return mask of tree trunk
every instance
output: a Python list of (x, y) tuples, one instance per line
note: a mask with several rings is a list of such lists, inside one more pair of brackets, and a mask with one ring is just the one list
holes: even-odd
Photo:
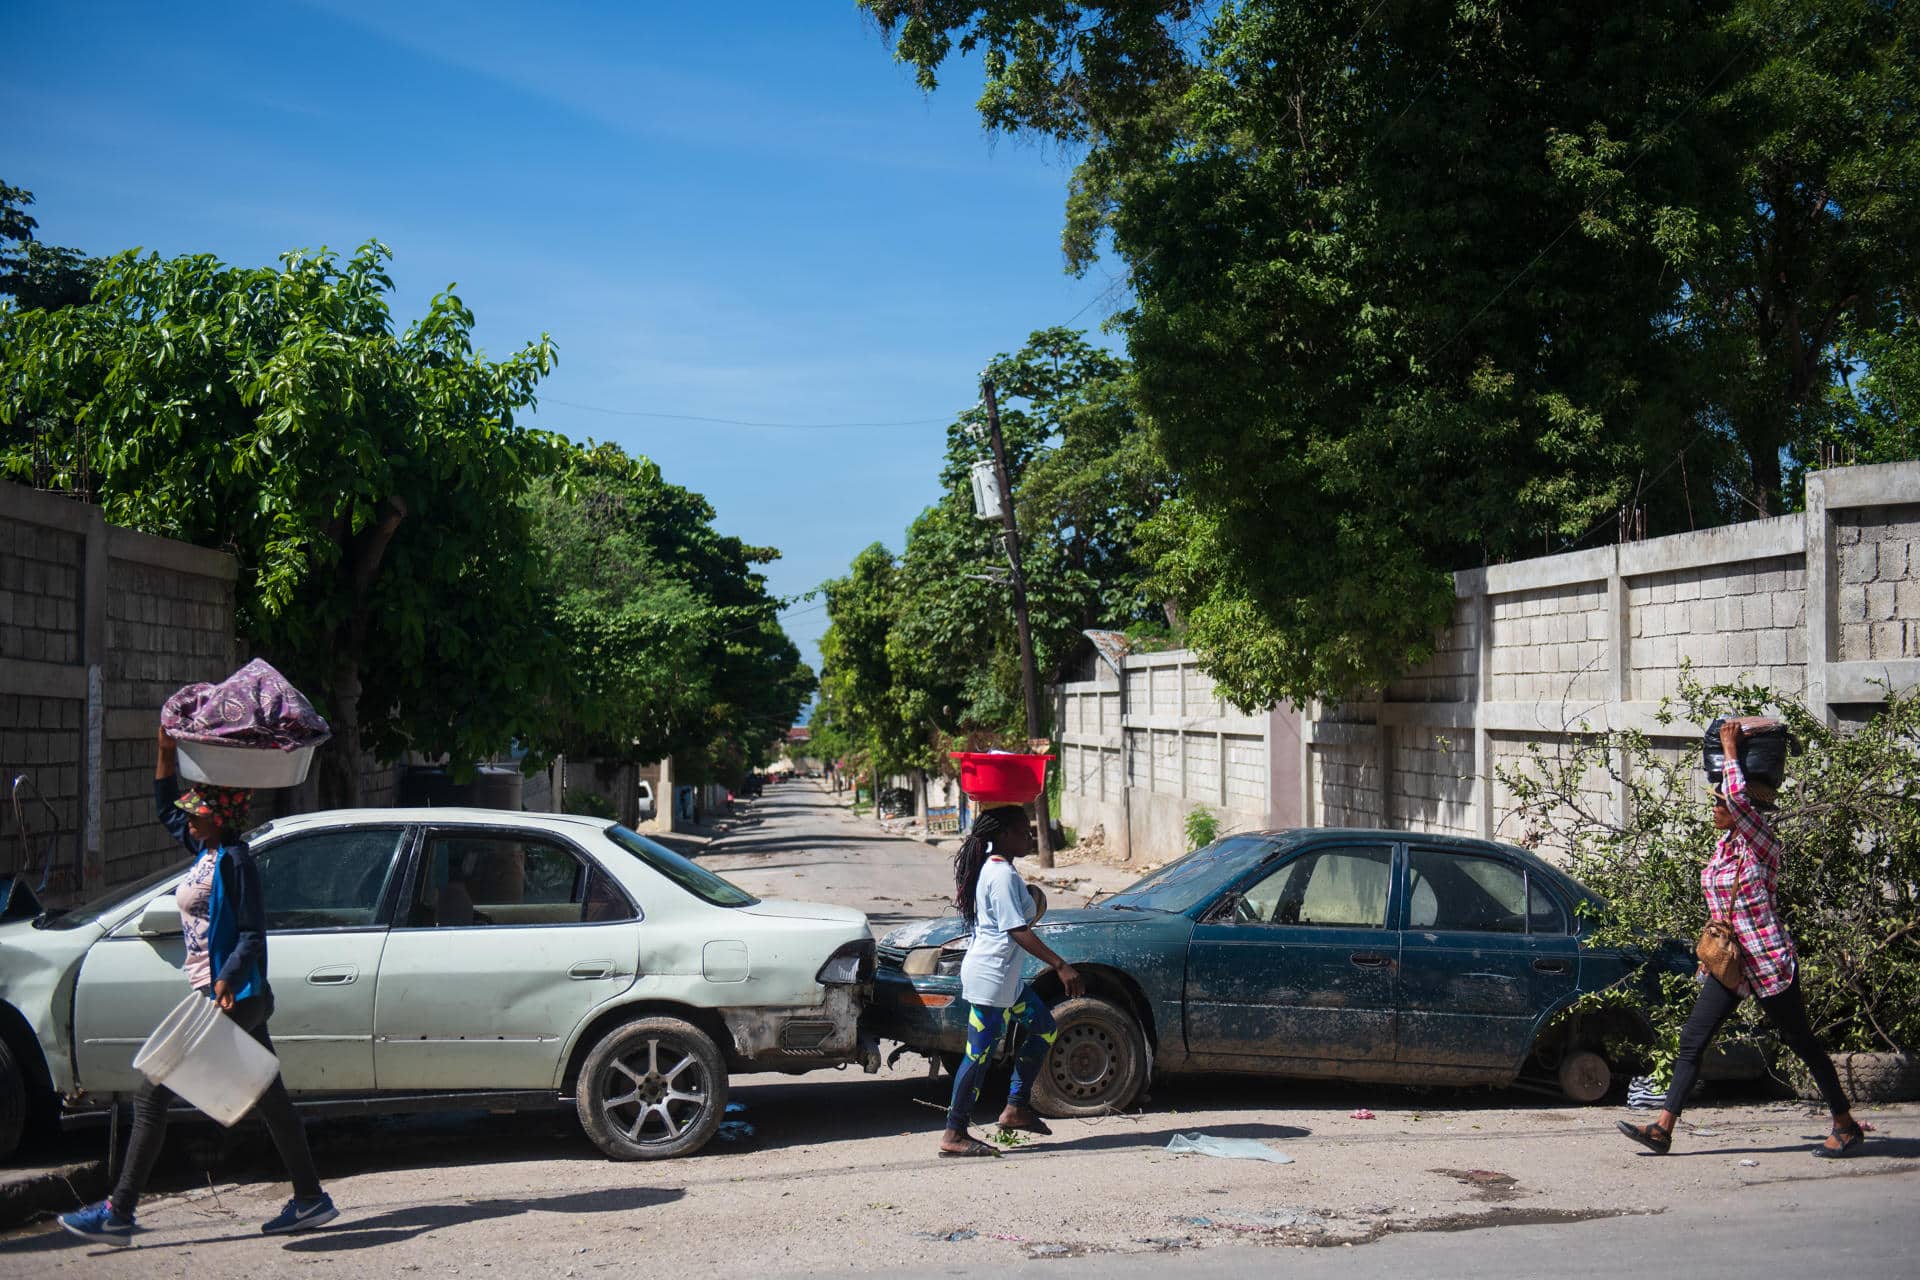
[(321, 751), (321, 803), (324, 808), (357, 808), (362, 804), (359, 710), (361, 691), (357, 662), (349, 660), (336, 669), (330, 702), (332, 738)]

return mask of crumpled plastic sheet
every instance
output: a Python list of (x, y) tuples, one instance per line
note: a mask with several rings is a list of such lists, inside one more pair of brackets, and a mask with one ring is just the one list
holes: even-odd
[(1276, 1150), (1255, 1139), (1235, 1138), (1224, 1138), (1202, 1133), (1175, 1134), (1165, 1148), (1170, 1152), (1199, 1154), (1223, 1158), (1248, 1159), (1278, 1164), (1294, 1163), (1294, 1158)]

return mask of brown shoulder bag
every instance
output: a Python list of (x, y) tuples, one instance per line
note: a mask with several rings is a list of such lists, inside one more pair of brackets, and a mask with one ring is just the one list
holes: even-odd
[[(1736, 990), (1744, 979), (1744, 956), (1737, 932), (1730, 921), (1711, 918), (1703, 929), (1696, 944), (1696, 955), (1699, 961), (1714, 978), (1730, 990)], [(1743, 863), (1737, 876), (1733, 900), (1736, 910), (1744, 872)]]

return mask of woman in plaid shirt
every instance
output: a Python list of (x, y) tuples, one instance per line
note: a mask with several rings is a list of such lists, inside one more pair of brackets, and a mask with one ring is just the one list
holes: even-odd
[(1732, 923), (1742, 951), (1743, 982), (1731, 990), (1702, 968), (1700, 993), (1682, 1033), (1671, 1086), (1658, 1121), (1645, 1125), (1618, 1122), (1622, 1133), (1658, 1154), (1666, 1154), (1681, 1107), (1697, 1080), (1702, 1055), (1716, 1032), (1746, 996), (1755, 997), (1785, 1043), (1807, 1065), (1833, 1115), (1832, 1133), (1814, 1155), (1832, 1157), (1849, 1154), (1864, 1140), (1834, 1066), (1812, 1030), (1798, 984), (1795, 945), (1777, 913), (1774, 900), (1783, 847), (1768, 818), (1774, 799), (1773, 788), (1744, 779), (1738, 749), (1742, 733), (1772, 724), (1763, 718), (1727, 719), (1720, 731), (1725, 764), (1722, 785), (1713, 797), (1713, 824), (1723, 833), (1700, 878), (1711, 918)]

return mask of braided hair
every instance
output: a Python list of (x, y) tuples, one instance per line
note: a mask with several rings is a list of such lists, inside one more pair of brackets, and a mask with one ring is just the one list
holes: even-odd
[(1025, 827), (1026, 821), (1025, 810), (1018, 806), (1009, 805), (984, 810), (977, 815), (954, 857), (955, 904), (971, 929), (977, 922), (976, 893), (982, 869), (989, 856), (995, 851), (996, 840), (1017, 827)]

